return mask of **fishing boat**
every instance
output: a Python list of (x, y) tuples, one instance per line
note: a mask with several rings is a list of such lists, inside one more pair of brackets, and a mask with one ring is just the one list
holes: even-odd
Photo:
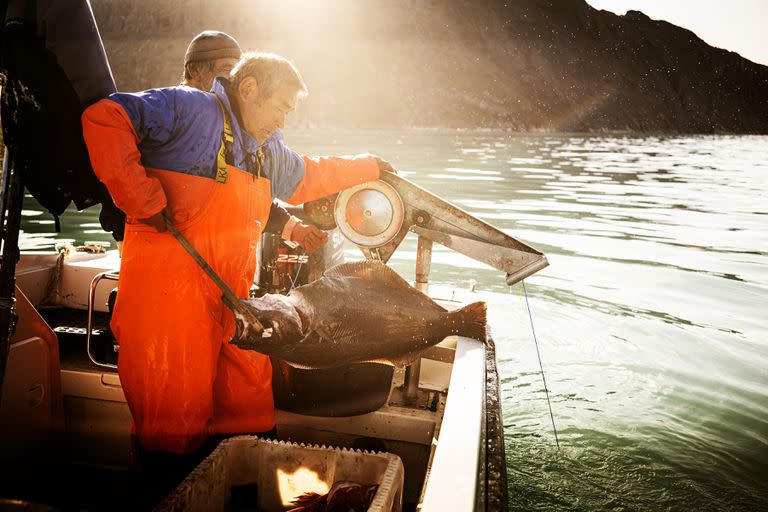
[[(35, 3), (19, 1), (6, 12), (4, 38), (14, 37), (28, 46), (3, 47), (4, 100), (3, 117), (6, 148), (2, 176), (0, 291), (1, 360), (0, 451), (5, 476), (0, 481), (1, 506), (6, 509), (147, 509), (200, 510), (200, 504), (173, 501), (180, 491), (170, 488), (152, 495), (144, 491), (131, 434), (131, 418), (117, 371), (119, 344), (109, 331), (110, 310), (119, 279), (119, 253), (95, 243), (49, 251), (18, 251), (18, 235), (24, 187), (44, 205), (76, 203), (79, 208), (106, 201), (88, 165), (73, 171), (84, 173), (82, 179), (59, 179), (74, 167), (61, 166), (40, 152), (24, 119), (65, 126), (61, 110), (45, 110), (45, 92), (56, 75), (70, 88), (74, 82), (66, 59), (50, 60), (68, 34), (49, 29), (45, 37), (61, 37), (55, 43), (44, 39), (36, 20), (25, 18), (24, 5)], [(486, 341), (454, 336), (423, 352), (414, 363), (404, 368), (368, 363), (327, 370), (301, 370), (273, 360), (277, 437), (284, 445), (330, 447), (396, 455), (404, 470), (391, 510), (505, 510), (507, 505), (504, 445), (494, 344), (490, 335)], [(418, 235), (415, 287), (428, 293), (432, 243), (438, 243), (494, 267), (510, 285), (547, 266), (546, 256), (398, 175), (389, 175), (305, 206), (299, 213), (308, 222), (339, 232), (339, 239), (356, 244), (364, 258), (387, 262), (409, 232)], [(53, 7), (47, 13), (72, 30), (94, 28), (76, 42), (95, 56), (96, 92), (109, 91), (110, 72), (87, 1), (71, 2), (49, 2)], [(285, 258), (293, 266), (277, 265), (282, 254), (267, 255), (264, 239), (257, 285), (265, 283), (264, 276), (290, 275), (306, 264), (309, 280), (329, 264)], [(36, 59), (36, 65), (53, 65), (48, 80), (34, 80), (37, 75), (18, 63)], [(24, 93), (43, 106), (24, 116)], [(73, 104), (77, 111), (86, 100), (81, 87)], [(442, 300), (446, 309), (461, 307), (461, 301)], [(73, 152), (75, 146), (53, 145), (56, 151)], [(196, 479), (193, 475), (180, 475), (177, 484)], [(34, 178), (36, 172), (51, 177), (48, 181)]]

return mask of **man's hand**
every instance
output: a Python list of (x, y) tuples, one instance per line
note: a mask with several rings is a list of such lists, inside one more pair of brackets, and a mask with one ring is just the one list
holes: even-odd
[(138, 218), (139, 222), (146, 224), (154, 228), (158, 232), (164, 232), (167, 230), (165, 217), (166, 215), (170, 216), (170, 209), (167, 207), (162, 210), (149, 218), (139, 219)]
[(328, 240), (328, 234), (314, 226), (301, 223), (295, 225), (291, 234), (291, 241), (295, 242), (302, 246), (308, 254), (312, 253)]
[(375, 155), (371, 155), (376, 161), (379, 167), (379, 172), (389, 172), (397, 175), (397, 172), (391, 164), (387, 161)]

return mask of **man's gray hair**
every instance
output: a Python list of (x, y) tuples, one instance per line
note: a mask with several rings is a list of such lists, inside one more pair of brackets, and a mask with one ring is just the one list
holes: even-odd
[(258, 101), (263, 101), (270, 97), (281, 85), (286, 84), (294, 86), (300, 97), (306, 96), (308, 92), (307, 88), (300, 74), (292, 62), (285, 58), (276, 54), (257, 52), (250, 52), (244, 54), (231, 73), (231, 80), (236, 90), (246, 77), (255, 77), (259, 88)]

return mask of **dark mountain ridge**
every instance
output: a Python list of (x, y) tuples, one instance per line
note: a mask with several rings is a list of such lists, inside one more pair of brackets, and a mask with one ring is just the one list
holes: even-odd
[(221, 4), (192, 0), (181, 4), (172, 0), (148, 3), (125, 0), (93, 0), (93, 7), (119, 89), (132, 90), (179, 83), (185, 46), (194, 34), (209, 27), (224, 30), (237, 37), (244, 48), (256, 48), (283, 54), (296, 62), (311, 90), (292, 122), (300, 125), (356, 127), (436, 126), (522, 130), (720, 133), (768, 133), (768, 68), (707, 44), (690, 31), (630, 10), (624, 17), (592, 8), (582, 0), (394, 0), (390, 2), (339, 0), (303, 4), (242, 0)]

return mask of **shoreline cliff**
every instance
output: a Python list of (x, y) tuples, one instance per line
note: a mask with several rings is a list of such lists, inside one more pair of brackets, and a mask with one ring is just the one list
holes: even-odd
[(768, 68), (731, 52), (709, 46), (692, 32), (633, 10), (622, 16), (592, 8), (582, 0), (397, 0), (390, 2), (362, 2), (338, 0), (296, 5), (240, 0), (214, 6), (202, 0), (184, 2), (161, 0), (149, 4), (127, 0), (93, 0), (93, 8), (119, 89), (129, 91), (179, 83), (183, 54), (190, 39), (200, 30), (214, 28), (232, 33), (244, 48), (276, 52), (295, 60), (311, 91), (293, 117), (293, 126), (366, 128), (428, 126), (455, 128), (484, 128), (529, 131), (620, 133), (768, 133)]

